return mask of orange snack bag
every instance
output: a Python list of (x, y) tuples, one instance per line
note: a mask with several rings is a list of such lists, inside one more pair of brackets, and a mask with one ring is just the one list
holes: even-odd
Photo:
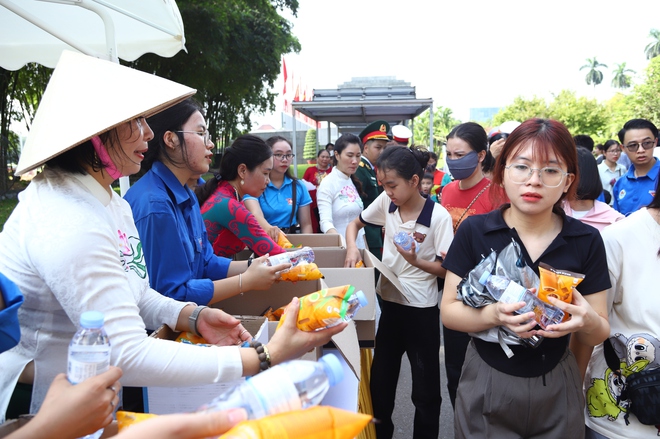
[(205, 339), (190, 332), (183, 332), (174, 340), (177, 342), (196, 345), (201, 346), (212, 346), (212, 344), (209, 344)]
[[(362, 291), (355, 291), (355, 287), (351, 285), (323, 289), (300, 298), (297, 326), (301, 331), (313, 331), (320, 330), (337, 325), (352, 318), (359, 308), (368, 304)], [(282, 325), (287, 315), (283, 315), (277, 327), (277, 330)]]
[(295, 282), (303, 280), (313, 280), (322, 279), (323, 275), (320, 271), (315, 263), (310, 263), (302, 264), (302, 263), (280, 273), (280, 280), (286, 281)]
[(118, 426), (118, 431), (120, 432), (124, 429), (134, 424), (153, 418), (159, 416), (155, 414), (143, 413), (138, 413), (123, 411), (117, 411), (116, 415)]
[(371, 420), (373, 416), (348, 411), (328, 406), (315, 406), (307, 409), (291, 411), (265, 417), (260, 419), (241, 422), (223, 435), (218, 439), (352, 439), (358, 436)]
[(540, 284), (537, 296), (546, 303), (550, 303), (547, 297), (553, 297), (567, 303), (572, 303), (572, 289), (581, 283), (585, 276), (581, 274), (563, 270), (558, 270), (545, 263), (539, 263), (540, 280)]
[(281, 247), (286, 249), (294, 247), (283, 232), (281, 230), (278, 235), (277, 244)]
[(355, 268), (360, 268), (364, 267), (364, 262), (362, 260), (358, 261), (355, 265)]

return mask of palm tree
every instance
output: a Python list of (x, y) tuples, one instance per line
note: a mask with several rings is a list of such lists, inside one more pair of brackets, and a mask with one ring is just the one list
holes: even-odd
[(587, 58), (587, 64), (581, 67), (580, 70), (589, 69), (589, 70), (585, 78), (587, 85), (593, 85), (595, 91), (595, 86), (601, 83), (603, 79), (603, 74), (598, 68), (602, 67), (607, 68), (607, 65), (599, 63), (595, 57), (593, 58)]
[(660, 30), (656, 29), (651, 29), (649, 36), (655, 40), (648, 44), (645, 49), (646, 58), (650, 60), (655, 57), (660, 55)]
[(614, 71), (614, 76), (611, 83), (612, 87), (620, 89), (628, 89), (631, 85), (631, 76), (626, 73), (637, 73), (633, 70), (626, 68), (626, 62), (624, 62), (616, 65), (616, 69)]

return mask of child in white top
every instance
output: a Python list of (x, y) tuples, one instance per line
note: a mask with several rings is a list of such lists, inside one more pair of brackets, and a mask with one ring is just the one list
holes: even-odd
[[(445, 271), (441, 266), (442, 257), (450, 246), (453, 235), (451, 218), (445, 208), (420, 194), (419, 187), (430, 153), (412, 148), (390, 147), (385, 149), (377, 163), (378, 178), (385, 191), (346, 228), (347, 254), (345, 266), (352, 267), (361, 259), (355, 243), (357, 232), (367, 224), (385, 226), (383, 261), (398, 277), (405, 291), (398, 291), (383, 275), (379, 279), (377, 290), (382, 299), (380, 318), (371, 378), (371, 390), (375, 417), (381, 421), (376, 427), (378, 438), (392, 438), (393, 424), (391, 419), (402, 355), (406, 352), (410, 360), (413, 382), (412, 399), (416, 409), (413, 437), (437, 438), (441, 402), (439, 372), (439, 349), (440, 345), (437, 277), (444, 277)], [(407, 251), (393, 242), (394, 235), (402, 230), (413, 237), (413, 246)]]

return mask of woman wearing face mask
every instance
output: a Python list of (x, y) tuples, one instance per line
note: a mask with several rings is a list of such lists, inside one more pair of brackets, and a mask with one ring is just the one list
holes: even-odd
[[(491, 181), (483, 176), (482, 165), (485, 160), (493, 161), (492, 157), (487, 149), (488, 141), (486, 131), (478, 124), (471, 122), (467, 122), (456, 127), (449, 133), (446, 148), (446, 163), (455, 180), (443, 188), (442, 193), (441, 203), (451, 215), (454, 233), (465, 219), (472, 215), (488, 213), (498, 207), (491, 202)], [(466, 351), (470, 338), (467, 334), (447, 328), (443, 324), (443, 334), (445, 342), (447, 382), (448, 390), (453, 407), (456, 397), (456, 393)]]

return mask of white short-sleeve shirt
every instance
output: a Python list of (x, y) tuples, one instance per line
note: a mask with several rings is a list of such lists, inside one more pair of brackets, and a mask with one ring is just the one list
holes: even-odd
[(403, 222), (397, 206), (393, 204), (384, 191), (374, 202), (361, 213), (360, 220), (365, 223), (385, 227), (382, 262), (396, 274), (404, 289), (405, 298), (384, 276), (380, 276), (377, 289), (383, 300), (420, 308), (438, 305), (438, 294), (437, 277), (409, 264), (397, 250), (393, 242), (394, 235), (400, 231), (408, 233), (415, 233), (416, 243), (418, 250), (418, 258), (434, 262), (442, 253), (447, 251), (453, 238), (452, 219), (446, 209), (428, 198), (416, 221)]

